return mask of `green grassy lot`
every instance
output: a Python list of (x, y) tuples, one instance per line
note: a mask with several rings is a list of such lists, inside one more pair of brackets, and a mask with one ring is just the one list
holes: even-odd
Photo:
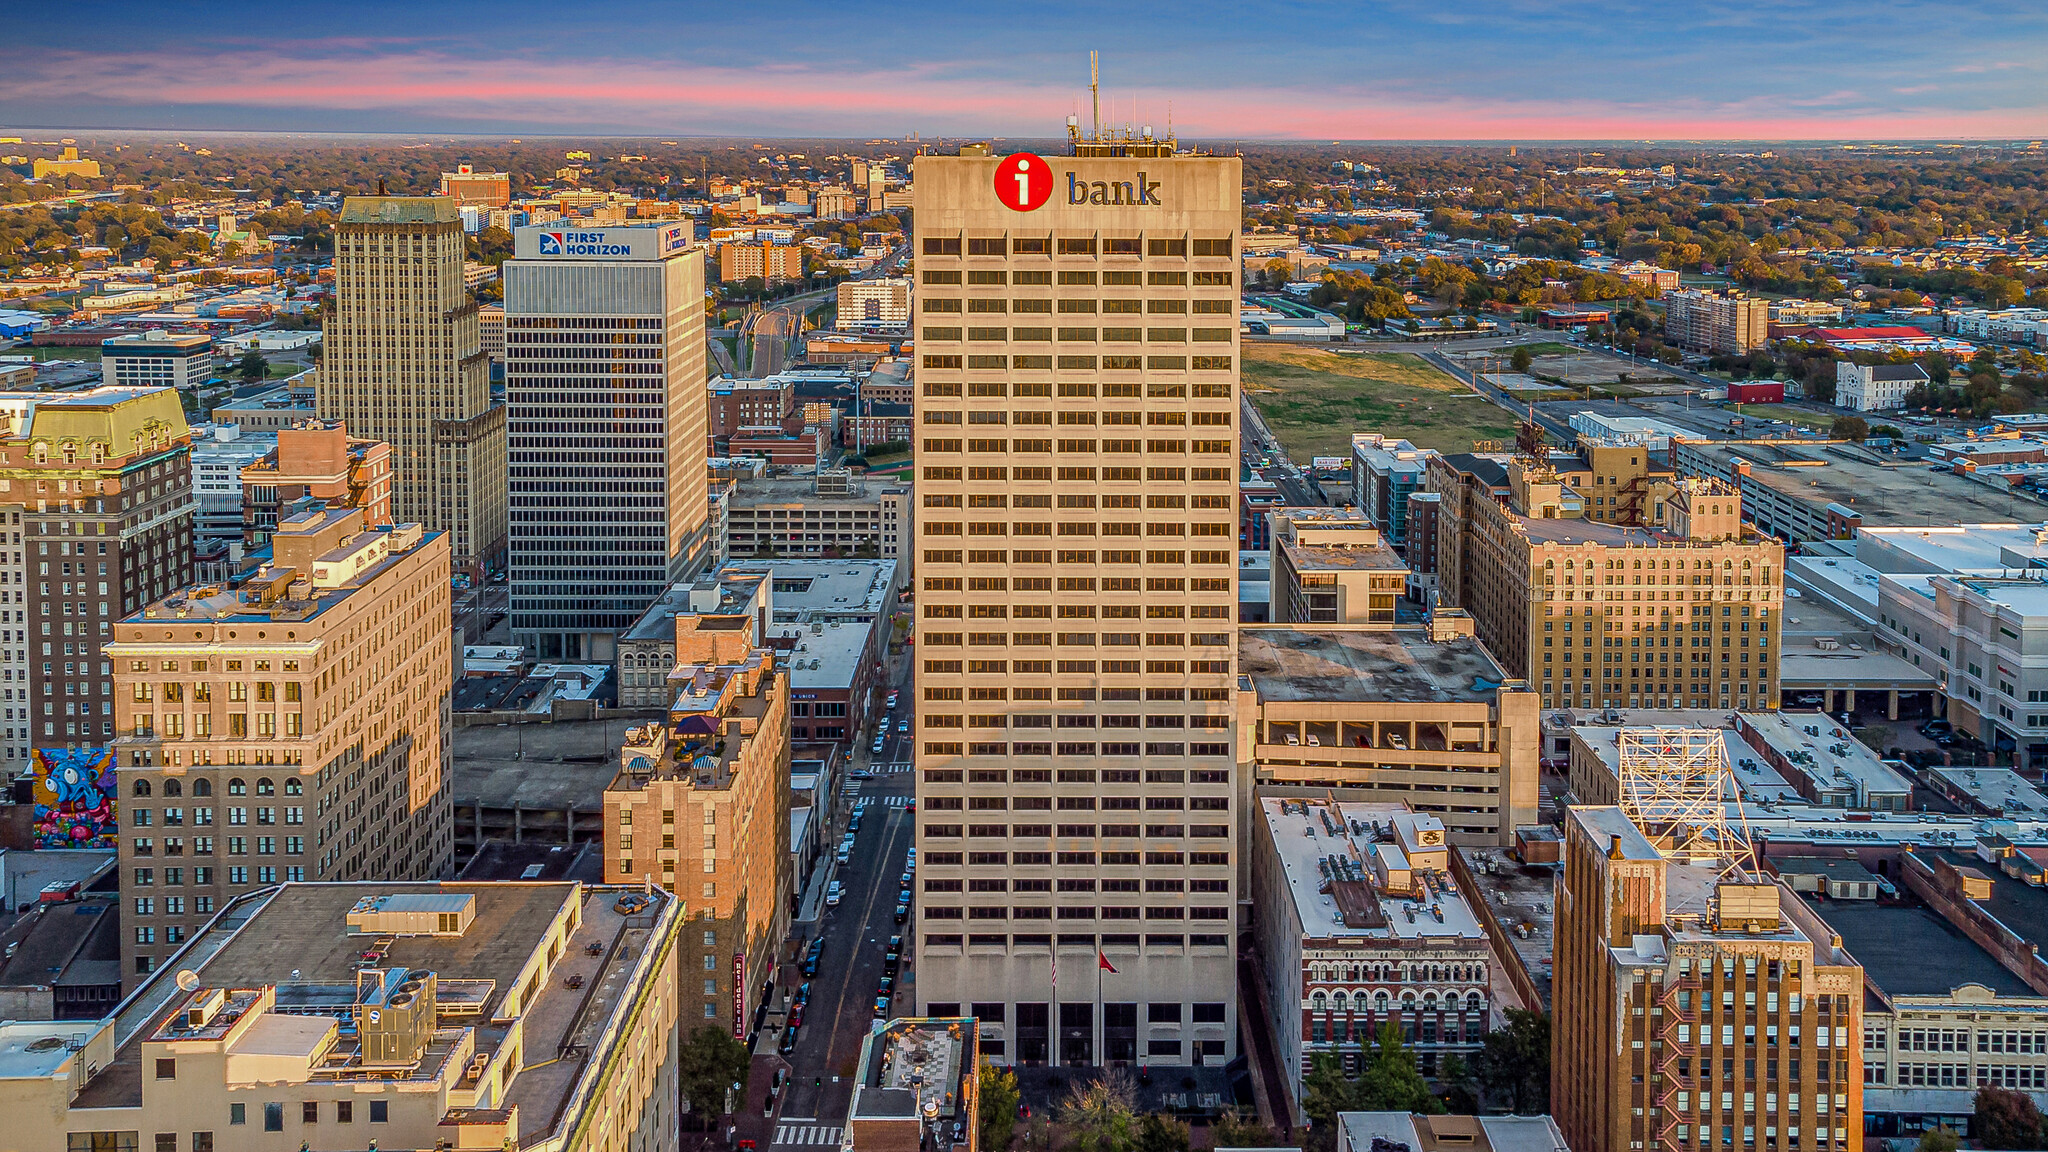
[(1243, 345), (1243, 379), (1247, 394), (1292, 458), (1303, 463), (1313, 456), (1348, 456), (1353, 432), (1375, 431), (1447, 452), (1470, 451), (1475, 440), (1513, 440), (1513, 417), (1413, 355), (1398, 353), (1346, 355), (1278, 345), (1248, 344)]
[(1785, 420), (1795, 425), (1825, 430), (1831, 421), (1814, 413), (1798, 409), (1767, 404), (1743, 404), (1737, 409), (1730, 408), (1729, 415), (1741, 415), (1752, 425), (1762, 420), (1773, 419)]

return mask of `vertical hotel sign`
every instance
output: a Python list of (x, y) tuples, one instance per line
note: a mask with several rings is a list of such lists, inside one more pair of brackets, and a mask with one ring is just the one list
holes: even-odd
[(733, 958), (732, 990), (733, 1010), (733, 1037), (737, 1040), (744, 1040), (747, 1024), (745, 1016), (746, 984), (746, 961), (744, 951), (736, 951)]

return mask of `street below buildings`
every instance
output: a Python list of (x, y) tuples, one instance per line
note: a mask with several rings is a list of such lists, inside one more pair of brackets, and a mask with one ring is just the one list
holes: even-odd
[[(915, 842), (913, 732), (897, 733), (897, 724), (913, 718), (908, 657), (891, 659), (889, 683), (882, 691), (899, 691), (898, 707), (890, 713), (875, 709), (886, 734), (880, 754), (871, 754), (872, 730), (860, 734), (839, 792), (814, 877), (793, 917), (791, 949), (797, 962), (786, 964), (778, 981), (777, 1002), (758, 1041), (745, 1111), (733, 1121), (738, 1139), (755, 1139), (758, 1149), (838, 1144), (847, 1121), (855, 1065), (863, 1041), (878, 1021), (915, 1012), (915, 977), (909, 940), (915, 922), (914, 904), (899, 922), (896, 913), (904, 883), (908, 852)], [(802, 960), (814, 942), (824, 941), (815, 976), (802, 976)], [(853, 848), (844, 864), (833, 863), (839, 840), (857, 821)], [(875, 1011), (884, 975), (894, 975), (885, 1012)], [(886, 959), (892, 939), (901, 936), (903, 945), (893, 974)], [(770, 1105), (768, 1097), (778, 1071), (787, 1075)], [(825, 897), (834, 883), (844, 886), (835, 907)], [(790, 1019), (801, 1019), (792, 1044), (784, 1028)], [(803, 997), (800, 1017), (793, 1001)]]

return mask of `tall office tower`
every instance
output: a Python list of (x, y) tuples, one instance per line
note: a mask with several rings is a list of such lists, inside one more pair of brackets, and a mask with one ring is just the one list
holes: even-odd
[(179, 948), (234, 896), (281, 881), (420, 880), (444, 877), (453, 863), (449, 699), (452, 666), (447, 538), (412, 525), (366, 529), (361, 508), (308, 512), (275, 526), (272, 563), (233, 582), (154, 602), (119, 621), (107, 650), (116, 690), (115, 740), (123, 830), (118, 839), (123, 893), (135, 897), (123, 914), (123, 970), (130, 985)]
[(349, 197), (336, 230), (336, 296), (317, 385), (318, 414), (324, 420), (343, 420), (353, 435), (387, 442), (393, 450), (393, 518), (449, 535), (453, 569), (475, 580), (502, 562), (507, 522), (505, 408), (489, 399), (489, 362), (482, 348), (476, 306), (463, 281), (465, 238), (456, 202), (450, 197)]
[(0, 457), (8, 469), (0, 481), (0, 530), (7, 534), (0, 555), (0, 735), (0, 768), (13, 777), (28, 768), (32, 749), (77, 749), (102, 745), (114, 737), (114, 683), (102, 648), (119, 616), (187, 584), (192, 572), (194, 511), (191, 465), (192, 440), (177, 394), (169, 387), (102, 386), (75, 393), (0, 392)]
[(972, 1014), (983, 1020), (984, 1052), (1008, 1063), (1222, 1063), (1233, 1042), (1196, 1036), (1193, 1024), (1230, 1023), (1235, 1005), (1232, 714), (1235, 630), (1239, 160), (1176, 154), (1170, 140), (1076, 138), (1072, 156), (923, 156), (917, 160), (918, 377), (919, 777), (918, 1011), (928, 1015)]
[(1551, 1111), (1571, 1148), (1611, 1150), (1805, 1152), (1861, 1148), (1863, 970), (1838, 944), (1839, 939), (1791, 889), (1741, 866), (1698, 862), (1663, 838), (1653, 841), (1619, 807), (1569, 807), (1555, 935)]
[(515, 257), (505, 267), (507, 380), (510, 427), (512, 527), (509, 551), (511, 624), (516, 642), (534, 646), (542, 658), (611, 662), (615, 635), (629, 627), (671, 584), (701, 568), (707, 548), (707, 411), (703, 249), (693, 248), (689, 223), (569, 231), (539, 226), (515, 232)]

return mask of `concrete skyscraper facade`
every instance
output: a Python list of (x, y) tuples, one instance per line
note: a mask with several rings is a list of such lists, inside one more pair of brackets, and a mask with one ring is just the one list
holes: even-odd
[(322, 420), (345, 420), (351, 434), (391, 444), (393, 455), (393, 519), (448, 534), (454, 570), (475, 579), (502, 561), (507, 521), (505, 408), (489, 398), (489, 361), (482, 347), (476, 304), (464, 284), (465, 237), (456, 201), (448, 197), (378, 197), (348, 197), (336, 229), (336, 293), (317, 388), (317, 407)]
[(917, 1012), (980, 1017), (985, 1054), (1004, 1063), (1222, 1063), (1234, 1049), (1235, 828), (1232, 741), (1235, 632), (1239, 160), (1176, 154), (1169, 141), (1076, 139), (1073, 156), (922, 156), (916, 163), (918, 311), (918, 773)]
[(629, 628), (670, 585), (700, 569), (708, 549), (708, 407), (704, 321), (705, 251), (693, 245), (690, 224), (568, 230), (551, 226), (518, 230), (514, 258), (505, 267), (511, 523), (509, 550), (511, 625), (516, 642), (533, 646), (542, 658), (611, 661), (615, 634)]

